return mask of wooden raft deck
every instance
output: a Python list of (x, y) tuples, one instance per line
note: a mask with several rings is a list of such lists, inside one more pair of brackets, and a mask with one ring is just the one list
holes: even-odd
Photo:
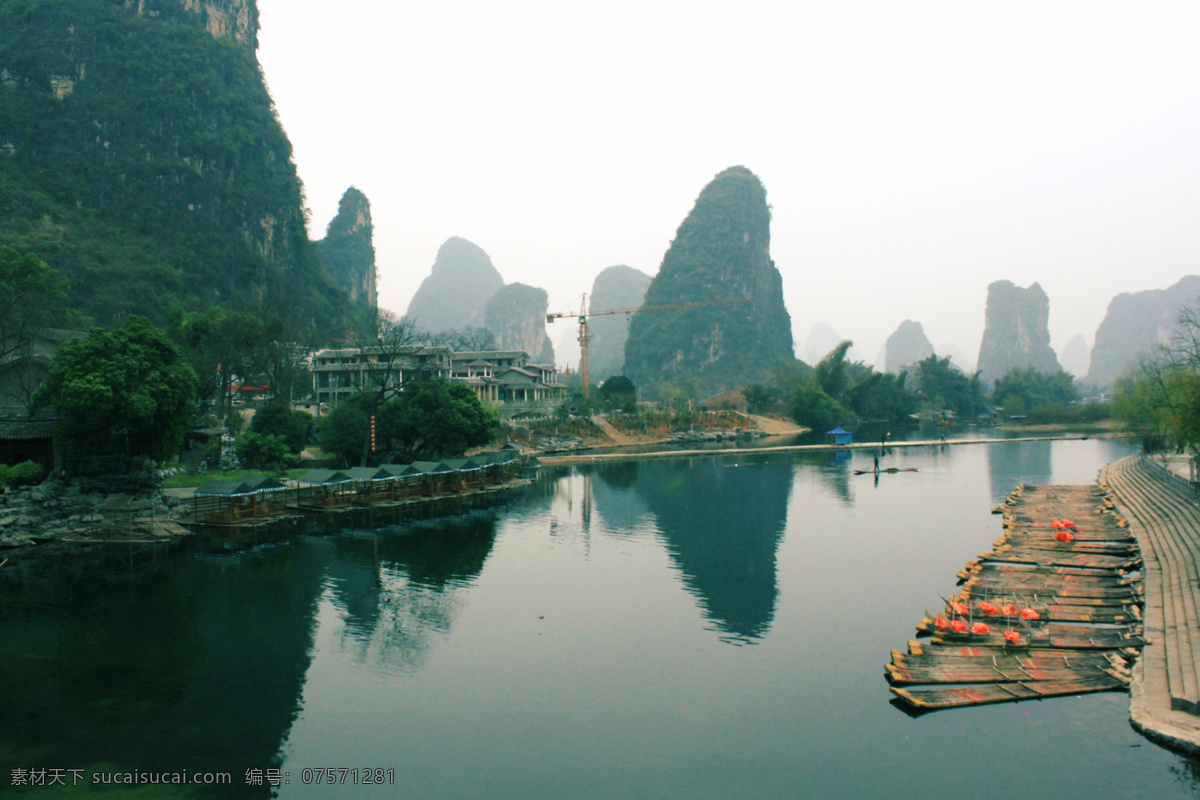
[(1019, 486), (996, 511), (1004, 514), (1004, 535), (957, 574), (963, 588), (945, 602), (945, 608), (917, 623), (918, 635), (931, 635), (931, 644), (909, 643), (908, 654), (894, 651), (885, 673), (899, 702), (919, 711), (1124, 689), (1130, 683), (1129, 660), (1143, 643), (1141, 553), (1127, 523), (1104, 488), (1093, 486)]
[(1101, 473), (1101, 484), (1112, 492), (1116, 512), (1126, 517), (1141, 546), (1145, 562), (1145, 618), (1147, 645), (1134, 670), (1132, 687), (1131, 720), (1135, 728), (1157, 742), (1194, 753), (1200, 753), (1200, 659), (1200, 505), (1195, 497), (1154, 464), (1139, 456), (1131, 456), (1108, 465)]

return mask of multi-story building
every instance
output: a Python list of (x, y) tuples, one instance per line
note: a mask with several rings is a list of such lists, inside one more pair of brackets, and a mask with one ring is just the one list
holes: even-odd
[(317, 403), (334, 406), (342, 399), (362, 389), (373, 390), (379, 387), (397, 389), (405, 382), (416, 378), (429, 379), (450, 377), (451, 351), (444, 347), (415, 346), (399, 349), (371, 346), (363, 348), (350, 348), (321, 350), (313, 355), (311, 369)]
[(311, 368), (317, 405), (335, 406), (340, 400), (362, 389), (373, 390), (380, 387), (398, 390), (404, 382), (417, 378), (441, 378), (470, 386), (482, 402), (497, 406), (505, 417), (523, 413), (547, 413), (566, 395), (566, 386), (558, 382), (556, 367), (529, 363), (529, 355), (523, 351), (485, 351), (453, 352), (443, 347), (414, 347), (398, 352), (376, 347), (323, 350), (313, 354)]
[(481, 401), (498, 405), (504, 417), (522, 413), (549, 412), (555, 403), (561, 402), (566, 393), (566, 386), (558, 382), (556, 366), (529, 363), (530, 356), (523, 351), (465, 351), (452, 353), (451, 380), (465, 383), (475, 390)]

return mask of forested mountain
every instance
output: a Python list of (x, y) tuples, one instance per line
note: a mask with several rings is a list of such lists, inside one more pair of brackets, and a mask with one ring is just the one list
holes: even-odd
[(255, 56), (258, 16), (253, 0), (0, 0), (0, 244), (35, 253), (70, 281), (69, 303), (101, 324), (113, 325), (134, 312), (161, 322), (172, 304), (199, 309), (218, 304), (328, 329), (338, 326), (350, 308), (344, 292), (335, 287), (306, 233), (301, 186), (291, 159), (291, 146), (276, 116)]
[(486, 306), (491, 298), (505, 283), (485, 251), (470, 241), (457, 237), (450, 237), (440, 247), (430, 273), (423, 281), (411, 300), (406, 315), (416, 318), (422, 328), (433, 332), (483, 326)]
[(721, 172), (702, 190), (689, 216), (682, 222), (643, 300), (647, 306), (701, 302), (744, 301), (683, 310), (646, 311), (633, 316), (626, 348), (625, 374), (651, 393), (669, 383), (691, 394), (710, 395), (765, 380), (776, 367), (794, 363), (790, 318), (783, 301), (781, 276), (770, 256), (769, 212), (764, 186), (751, 171), (738, 165)]
[(325, 238), (318, 242), (319, 251), (324, 265), (338, 286), (347, 291), (352, 302), (361, 310), (377, 308), (377, 275), (370, 204), (366, 196), (356, 188), (350, 187), (340, 200), (338, 213), (329, 223)]

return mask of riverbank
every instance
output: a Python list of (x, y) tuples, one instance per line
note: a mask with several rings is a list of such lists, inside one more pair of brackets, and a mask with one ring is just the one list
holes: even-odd
[[(86, 536), (104, 536), (107, 527), (134, 514), (131, 503), (136, 505), (137, 516), (146, 519), (146, 536), (165, 538), (181, 535), (182, 530), (173, 525), (174, 511), (181, 501), (164, 493), (161, 487), (161, 478), (152, 472), (134, 475), (80, 478), (68, 482), (52, 478), (33, 486), (6, 492), (0, 496), (0, 551), (6, 554), (47, 542)], [(124, 531), (125, 538), (132, 536), (132, 531)]]
[(643, 453), (628, 453), (624, 452), (574, 455), (547, 455), (539, 456), (540, 463), (546, 466), (622, 461), (650, 460), (665, 458), (730, 455), (744, 455), (757, 453), (830, 451), (941, 447), (998, 443), (1073, 440), (1085, 440), (1091, 438), (1113, 438), (1109, 436), (1099, 437), (1088, 434), (1061, 434), (1057, 435), (1022, 437), (962, 439), (937, 439), (889, 442), (868, 442), (836, 445), (832, 444), (793, 445), (686, 450), (671, 450)]
[(1200, 508), (1191, 489), (1171, 477), (1166, 469), (1139, 456), (1131, 456), (1106, 466), (1101, 475), (1101, 483), (1107, 485), (1116, 498), (1117, 510), (1127, 518), (1141, 548), (1144, 561), (1146, 647), (1134, 667), (1130, 716), (1133, 727), (1154, 741), (1194, 755), (1200, 753), (1200, 588), (1195, 580), (1200, 560)]

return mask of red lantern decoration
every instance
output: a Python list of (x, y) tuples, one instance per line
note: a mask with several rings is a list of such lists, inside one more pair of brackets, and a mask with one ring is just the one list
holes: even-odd
[(1021, 610), (1020, 615), (1021, 619), (1026, 620), (1035, 620), (1040, 619), (1040, 615), (1034, 608), (1026, 608)]
[(1060, 520), (1054, 518), (1050, 524), (1052, 529), (1057, 530), (1061, 530), (1063, 526)]
[(1019, 643), (1020, 636), (1019, 632), (1012, 630), (1005, 630), (1003, 634), (1004, 639), (1010, 643), (1015, 644)]
[(1000, 610), (994, 605), (986, 601), (979, 602), (979, 608), (981, 612), (988, 616), (994, 616), (999, 614)]
[(941, 616), (939, 615), (934, 618), (934, 626), (937, 630), (944, 631), (950, 629), (950, 623)]
[(950, 621), (950, 629), (957, 633), (965, 633), (967, 629), (966, 623), (958, 619)]
[(1065, 543), (1073, 541), (1076, 537), (1074, 535), (1064, 530), (1061, 530), (1053, 535), (1057, 541)]
[(985, 634), (989, 632), (990, 628), (987, 624), (980, 622), (976, 622), (971, 627), (971, 634)]
[(1002, 614), (1007, 617), (1014, 617), (1018, 615), (1018, 610), (1016, 606), (1012, 604), (1005, 604), (1000, 609)]
[(1064, 518), (1061, 521), (1062, 526), (1065, 528), (1076, 528), (1076, 523), (1069, 519)]
[(950, 604), (952, 609), (956, 614), (965, 615), (967, 614), (969, 610), (967, 605), (960, 602), (952, 601)]

